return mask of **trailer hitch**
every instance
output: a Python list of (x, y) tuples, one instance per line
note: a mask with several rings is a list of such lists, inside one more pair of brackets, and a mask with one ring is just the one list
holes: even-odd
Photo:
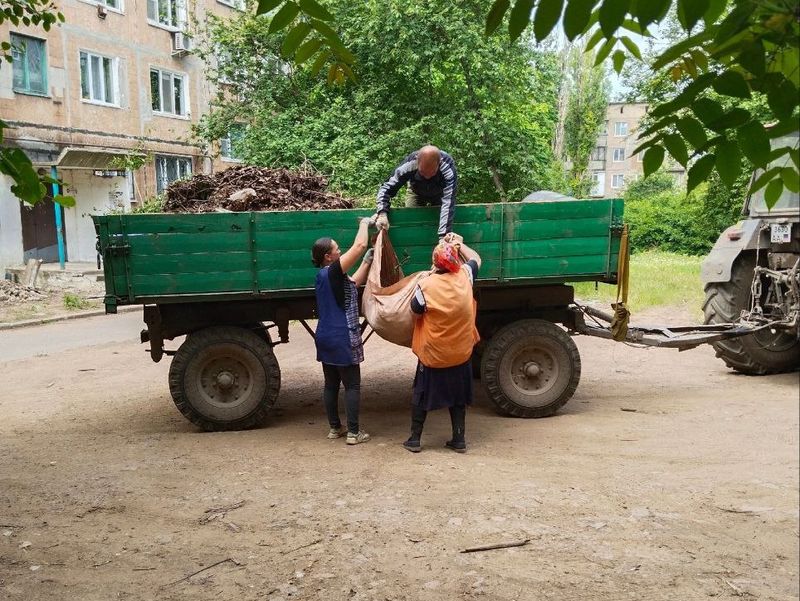
[[(774, 327), (781, 322), (775, 321), (756, 324), (749, 322), (679, 326), (636, 326), (630, 325), (624, 342), (647, 346), (667, 348), (676, 348), (680, 351), (692, 349), (700, 345), (752, 334), (761, 330)], [(612, 334), (610, 326), (613, 316), (596, 308), (580, 305), (570, 305), (574, 320), (572, 329), (578, 333), (601, 338), (612, 339)], [(590, 317), (595, 324), (586, 323), (586, 316)]]

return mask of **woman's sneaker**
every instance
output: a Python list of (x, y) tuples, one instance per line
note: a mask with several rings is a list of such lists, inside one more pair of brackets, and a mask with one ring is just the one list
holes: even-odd
[(446, 447), (458, 453), (466, 453), (467, 449), (465, 441), (448, 440), (445, 444)]
[(366, 442), (370, 439), (370, 435), (362, 430), (357, 433), (352, 433), (348, 432), (346, 442), (349, 445), (354, 445)]
[(419, 439), (415, 440), (410, 438), (403, 443), (403, 447), (407, 450), (413, 453), (417, 453), (421, 452), (421, 443)]
[(344, 426), (340, 426), (337, 428), (330, 428), (327, 438), (332, 440), (337, 439), (345, 435), (348, 432)]

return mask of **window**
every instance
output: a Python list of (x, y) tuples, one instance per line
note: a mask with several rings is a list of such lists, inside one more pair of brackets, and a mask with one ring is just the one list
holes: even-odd
[(614, 174), (612, 177), (612, 185), (611, 187), (615, 189), (619, 189), (624, 187), (624, 174)]
[(192, 162), (191, 158), (185, 157), (163, 156), (156, 156), (155, 162), (156, 172), (156, 188), (157, 194), (163, 193), (166, 189), (170, 182), (191, 176), (192, 172)]
[(94, 3), (98, 4), (117, 10), (121, 10), (121, 0), (94, 0)]
[(13, 90), (17, 92), (41, 95), (47, 95), (47, 60), (45, 42), (42, 40), (12, 33), (11, 38), (13, 62)]
[(150, 69), (150, 80), (152, 107), (153, 111), (180, 116), (187, 116), (187, 106), (185, 88), (185, 76), (157, 69)]
[(613, 162), (623, 162), (625, 159), (625, 149), (623, 148), (614, 148), (613, 151)]
[(241, 144), (245, 134), (245, 126), (241, 123), (232, 125), (227, 137), (220, 140), (220, 153), (223, 159), (233, 160), (238, 161), (242, 160), (241, 153)]
[(179, 29), (186, 23), (186, 13), (184, 0), (147, 0), (147, 12), (148, 20), (171, 28)]
[(614, 135), (618, 137), (624, 136), (628, 136), (628, 122), (614, 122)]
[(590, 160), (595, 161), (601, 161), (605, 160), (606, 152), (606, 146), (598, 146), (593, 149)]
[(118, 105), (117, 82), (117, 59), (107, 57), (81, 51), (80, 56), (81, 97), (86, 100), (112, 105)]
[(592, 185), (591, 187), (590, 196), (598, 196), (602, 197), (605, 192), (605, 172), (594, 172), (592, 175)]

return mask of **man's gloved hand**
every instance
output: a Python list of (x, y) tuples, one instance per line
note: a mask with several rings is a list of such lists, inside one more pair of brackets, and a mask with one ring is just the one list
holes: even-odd
[(374, 248), (369, 248), (366, 252), (363, 259), (363, 262), (369, 265), (373, 262), (374, 256)]
[(388, 230), (390, 226), (388, 218), (388, 214), (386, 212), (382, 212), (377, 214), (376, 221), (376, 226), (379, 230), (381, 229)]

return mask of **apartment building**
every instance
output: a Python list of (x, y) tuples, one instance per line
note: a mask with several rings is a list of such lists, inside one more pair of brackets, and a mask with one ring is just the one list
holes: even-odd
[[(164, 190), (170, 181), (197, 172), (209, 172), (223, 167), (224, 158), (211, 158), (211, 153), (192, 142), (191, 127), (207, 109), (214, 91), (204, 75), (207, 66), (192, 53), (191, 23), (203, 22), (208, 13), (234, 18), (244, 7), (243, 0), (198, 0), (188, 6), (184, 0), (64, 0), (58, 4), (67, 22), (46, 32), (38, 27), (0, 27), (0, 38), (14, 45), (14, 63), (0, 67), (0, 117), (9, 125), (2, 143), (22, 149), (42, 174), (54, 175), (64, 182), (62, 193), (76, 197), (76, 207), (66, 209), (45, 201), (32, 208), (22, 205), (10, 191), (11, 179), (0, 175), (0, 270), (34, 257), (49, 262), (58, 260), (57, 225), (63, 224), (63, 252), (67, 261), (95, 261), (95, 232), (89, 215), (127, 209)], [(124, 168), (126, 157), (141, 157), (146, 163), (134, 172)]]
[[(592, 178), (591, 196), (608, 198), (622, 196), (626, 185), (643, 176), (643, 153), (632, 154), (639, 144), (637, 139), (640, 123), (647, 113), (648, 105), (644, 103), (631, 103), (613, 102), (608, 105), (606, 114), (605, 127), (598, 137), (596, 146), (592, 153), (588, 167)], [(670, 161), (666, 161), (665, 167), (675, 178), (677, 183), (681, 184), (685, 175), (683, 167)]]

